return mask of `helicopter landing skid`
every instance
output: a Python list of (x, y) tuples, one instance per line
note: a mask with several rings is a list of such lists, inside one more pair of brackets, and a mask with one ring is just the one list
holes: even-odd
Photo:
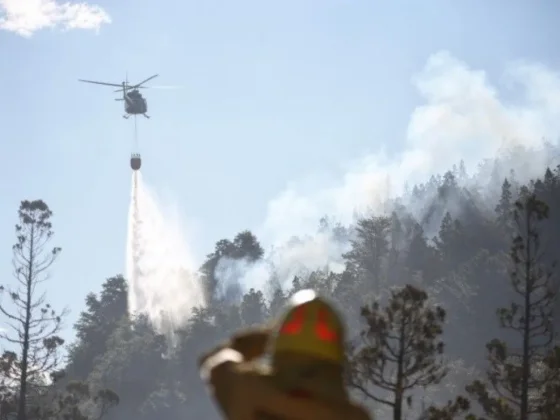
[[(129, 119), (130, 117), (130, 115), (123, 115), (124, 120), (125, 119)], [(151, 117), (146, 114), (142, 114), (145, 118), (150, 119), (150, 118)]]

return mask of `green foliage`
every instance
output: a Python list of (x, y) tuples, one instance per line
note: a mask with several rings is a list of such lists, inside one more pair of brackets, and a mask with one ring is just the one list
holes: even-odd
[[(518, 330), (525, 326), (520, 321), (524, 314), (523, 295), (516, 293), (506, 280), (518, 280), (517, 288), (523, 292), (527, 272), (541, 283), (549, 274), (554, 252), (544, 250), (560, 248), (560, 169), (546, 170), (543, 178), (523, 187), (511, 172), (492, 162), (482, 163), (481, 172), (491, 176), (495, 199), (483, 195), (487, 187), (467, 174), (463, 165), (412, 188), (400, 200), (386, 204), (391, 213), (358, 216), (352, 225), (344, 226), (326, 217), (320, 220), (316, 237), (296, 238), (287, 246), (305, 248), (309, 241), (325, 241), (341, 250), (336, 272), (330, 271), (334, 265), (302, 269), (296, 265), (308, 266), (307, 261), (298, 261), (287, 270), (264, 258), (264, 250), (255, 235), (249, 231), (218, 241), (200, 268), (209, 303), (207, 307), (195, 308), (187, 323), (177, 329), (172, 337), (164, 337), (142, 316), (128, 316), (126, 279), (119, 275), (106, 280), (98, 294), (90, 294), (75, 326), (76, 340), (70, 345), (62, 379), (58, 370), (51, 372), (58, 380), (53, 382), (40, 378), (29, 386), (41, 397), (33, 403), (49, 418), (95, 419), (101, 413), (110, 420), (215, 419), (220, 417), (200, 380), (196, 362), (197, 356), (229, 337), (236, 330), (277, 317), (290, 294), (309, 286), (335, 301), (346, 317), (350, 342), (348, 377), (353, 394), (369, 397), (368, 406), (377, 413), (385, 406), (387, 417), (412, 419), (424, 405), (423, 419), (519, 419), (519, 407), (497, 393), (489, 379), (472, 382), (471, 364), (493, 371), (497, 388), (524, 388), (518, 360), (522, 354)], [(529, 386), (539, 390), (531, 403), (540, 407), (539, 420), (559, 418), (560, 381), (557, 375), (560, 350), (544, 334), (531, 340), (536, 352), (535, 361), (531, 366)], [(533, 260), (539, 253), (540, 263), (528, 272), (524, 267), (528, 245), (518, 249), (517, 272), (512, 254), (506, 266), (510, 235), (519, 230), (512, 215), (516, 209), (521, 223), (525, 209), (514, 206), (516, 200), (533, 196), (549, 205), (549, 217), (540, 220), (542, 238), (529, 244)], [(227, 260), (247, 265), (267, 263), (271, 272), (262, 291), (231, 280), (236, 293), (226, 294), (215, 267)], [(8, 347), (0, 361), (1, 387), (0, 414), (14, 410), (19, 401), (9, 377), (21, 355)], [(551, 318), (544, 305), (527, 316), (540, 331), (558, 328), (559, 322)], [(109, 411), (101, 409), (101, 389), (121, 401)], [(46, 348), (58, 347), (59, 341), (49, 340), (40, 343)], [(534, 292), (535, 302), (550, 297), (544, 292)], [(494, 315), (496, 307), (508, 308), (500, 312), (502, 327)], [(490, 361), (484, 361), (486, 354), (483, 343), (489, 341)], [(63, 399), (64, 414), (53, 411)], [(461, 394), (470, 390), (470, 402)]]
[(391, 218), (385, 217), (371, 217), (359, 219), (355, 228), (355, 233), (356, 239), (351, 240), (352, 249), (344, 255), (347, 266), (349, 272), (353, 273), (361, 289), (374, 289), (378, 290), (384, 281), (382, 266), (383, 259), (388, 255), (390, 244)]
[(499, 226), (503, 229), (507, 231), (511, 224), (511, 218), (512, 204), (513, 195), (511, 189), (511, 185), (506, 177), (502, 185), (501, 196), (499, 201), (495, 209), (496, 215), (496, 221)]
[(439, 383), (447, 373), (442, 357), (444, 345), (441, 339), (446, 314), (442, 307), (429, 305), (427, 293), (409, 284), (399, 290), (391, 292), (391, 298), (384, 308), (378, 301), (361, 309), (366, 326), (360, 335), (362, 344), (351, 352), (349, 364), (349, 385), (376, 402), (391, 406), (396, 414), (394, 419), (401, 420), (403, 402), (407, 401), (410, 406), (410, 391), (418, 387), (425, 387)]
[(30, 411), (28, 416), (30, 419), (45, 420), (52, 420), (56, 419), (69, 420), (99, 420), (107, 414), (110, 408), (116, 406), (119, 402), (119, 397), (113, 392), (107, 389), (93, 390), (87, 383), (74, 381), (67, 384), (63, 390), (48, 393), (41, 396), (41, 404), (33, 407)]
[(560, 359), (554, 360), (557, 352), (549, 348), (555, 336), (552, 322), (557, 292), (557, 286), (553, 280), (553, 272), (546, 262), (546, 252), (542, 245), (543, 233), (543, 222), (549, 217), (549, 206), (526, 189), (515, 203), (513, 213), (515, 233), (510, 251), (511, 268), (510, 277), (512, 288), (519, 297), (507, 307), (498, 309), (497, 313), (502, 327), (519, 335), (521, 344), (520, 350), (515, 350), (504, 341), (496, 338), (487, 344), (489, 362), (488, 381), (491, 387), (490, 392), (483, 381), (476, 381), (467, 388), (468, 392), (478, 399), (486, 414), (497, 419), (517, 419), (527, 420), (532, 414), (541, 414), (557, 408), (560, 404), (558, 400), (551, 401), (550, 394), (552, 384), (558, 381), (558, 370), (547, 366), (559, 366)]
[(18, 420), (26, 420), (26, 399), (31, 388), (43, 385), (48, 374), (57, 368), (60, 361), (58, 351), (65, 341), (58, 336), (65, 311), (59, 315), (46, 301), (45, 294), (38, 295), (36, 288), (48, 278), (48, 271), (60, 253), (61, 248), (57, 247), (46, 250), (53, 233), (51, 219), (52, 213), (47, 204), (41, 200), (27, 201), (21, 202), (18, 212), (19, 222), (15, 228), (17, 240), (13, 247), (13, 259), (16, 287), (0, 286), (0, 292), (3, 298), (7, 295), (9, 303), (3, 300), (0, 306), (0, 312), (4, 317), (8, 328), (0, 333), (0, 339), (10, 347), (4, 351), (2, 364), (5, 378), (20, 388), (17, 396), (18, 406)]
[(469, 400), (459, 395), (454, 401), (448, 401), (446, 405), (442, 407), (437, 407), (433, 406), (428, 408), (422, 415), (420, 420), (452, 420), (457, 418), (462, 415), (463, 415), (466, 420), (477, 420), (473, 415), (467, 415), (471, 405)]
[(241, 318), (244, 325), (248, 326), (261, 324), (266, 320), (267, 310), (265, 299), (263, 293), (252, 288), (244, 296), (240, 307), (241, 311)]
[[(164, 336), (158, 334), (144, 317), (140, 317), (132, 322), (124, 318), (110, 337), (107, 344), (107, 350), (97, 362), (93, 370), (88, 377), (88, 381), (98, 387), (108, 387), (117, 393), (122, 400), (133, 402), (141, 409), (143, 404), (148, 399), (154, 390), (154, 384), (160, 383), (164, 380), (166, 372), (166, 361), (163, 356), (167, 353), (167, 344)], [(143, 380), (150, 377), (150, 382)]]
[[(286, 300), (295, 291), (311, 287), (335, 300), (345, 313), (353, 345), (349, 367), (352, 381), (373, 397), (372, 410), (386, 405), (394, 418), (409, 418), (423, 401), (429, 403), (423, 418), (447, 420), (454, 418), (477, 419), (483, 404), (461, 396), (468, 378), (459, 376), (456, 359), (480, 363), (484, 348), (479, 337), (491, 339), (501, 333), (498, 323), (492, 322), (495, 309), (511, 297), (504, 282), (508, 274), (503, 268), (508, 236), (514, 227), (511, 217), (520, 188), (511, 173), (502, 187), (502, 196), (495, 213), (477, 205), (483, 199), (459, 185), (460, 178), (458, 169), (413, 188), (411, 194), (417, 202), (427, 203), (421, 218), (413, 216), (411, 209), (396, 205), (391, 216), (370, 215), (358, 218), (355, 225), (343, 227), (326, 218), (320, 221), (318, 234), (341, 245), (343, 271), (334, 273), (324, 267), (311, 271), (293, 269), (294, 276), (288, 279), (279, 277), (281, 272), (271, 263), (271, 278), (262, 280), (269, 288), (264, 290), (238, 288), (240, 294), (227, 297), (220, 293), (224, 286), (216, 276), (216, 268), (222, 258), (249, 264), (263, 260), (263, 249), (251, 232), (242, 232), (233, 239), (220, 239), (200, 269), (211, 300), (207, 308), (195, 308), (188, 322), (175, 333), (171, 346), (141, 319), (126, 320), (126, 292), (121, 287), (118, 309), (111, 317), (99, 297), (88, 297), (87, 308), (77, 325), (78, 339), (71, 352), (71, 363), (84, 368), (81, 378), (96, 386), (108, 386), (121, 396), (121, 404), (107, 415), (112, 418), (131, 417), (150, 420), (163, 416), (167, 418), (218, 418), (218, 414), (201, 384), (195, 358), (240, 328), (262, 322), (278, 315)], [(546, 183), (537, 181), (530, 187), (554, 199), (550, 189), (560, 187), (549, 177)], [(558, 389), (551, 381), (541, 392), (550, 402)], [(496, 409), (506, 416), (509, 405), (497, 400)], [(295, 238), (293, 243), (302, 247), (308, 238)], [(399, 342), (397, 333), (403, 329), (405, 339)], [(549, 356), (547, 363), (552, 367), (556, 360)], [(560, 219), (554, 215), (554, 226), (560, 225)], [(444, 339), (447, 358), (443, 359)], [(359, 312), (362, 305), (365, 309), (362, 317)], [(402, 349), (402, 363), (397, 356)], [(365, 332), (358, 341), (359, 330)]]
[(205, 282), (208, 301), (212, 302), (216, 297), (218, 281), (215, 275), (215, 270), (220, 259), (226, 257), (235, 260), (245, 259), (250, 262), (254, 262), (262, 258), (264, 251), (257, 239), (250, 231), (243, 231), (236, 235), (233, 241), (226, 239), (221, 240), (216, 243), (214, 252), (208, 255), (206, 262), (199, 268)]
[(269, 303), (269, 317), (273, 319), (280, 315), (281, 311), (285, 304), (287, 299), (285, 294), (281, 287), (275, 288)]
[(77, 341), (71, 345), (69, 350), (70, 362), (67, 368), (72, 377), (85, 380), (94, 367), (96, 358), (104, 354), (107, 349), (107, 342), (120, 323), (128, 312), (128, 289), (125, 279), (121, 276), (116, 276), (106, 280), (102, 286), (102, 290), (99, 297), (91, 292), (86, 298), (86, 308), (81, 314), (74, 327), (76, 331)]
[(54, 246), (49, 252), (46, 248), (53, 234), (51, 220), (52, 212), (42, 200), (22, 201), (19, 210), (19, 222), (16, 226), (17, 241), (13, 248), (14, 270), (18, 288), (0, 286), (0, 291), (3, 296), (8, 295), (11, 305), (3, 301), (0, 305), (0, 312), (5, 318), (8, 329), (0, 333), (0, 338), (11, 348), (5, 349), (0, 359), (0, 373), (2, 377), (0, 388), (2, 413), (17, 413), (18, 420), (35, 419), (44, 420), (57, 419), (72, 420), (99, 419), (106, 414), (107, 410), (118, 403), (118, 397), (112, 391), (102, 388), (93, 391), (89, 384), (78, 382), (67, 382), (66, 386), (59, 385), (65, 373), (59, 369), (61, 362), (59, 351), (65, 342), (58, 334), (65, 311), (60, 314), (56, 313), (46, 301), (45, 294), (38, 294), (37, 287), (47, 279), (49, 270), (62, 249)]

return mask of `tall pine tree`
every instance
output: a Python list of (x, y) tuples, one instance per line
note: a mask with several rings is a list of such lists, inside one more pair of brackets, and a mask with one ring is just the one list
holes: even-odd
[(556, 296), (556, 286), (553, 280), (553, 268), (546, 261), (547, 256), (543, 244), (543, 221), (548, 218), (548, 205), (534, 195), (524, 191), (520, 199), (516, 201), (513, 216), (515, 233), (510, 252), (511, 271), (510, 276), (512, 288), (517, 296), (508, 308), (498, 308), (498, 316), (502, 327), (514, 333), (518, 345), (512, 340), (493, 339), (487, 346), (490, 365), (488, 372), (488, 384), (476, 381), (466, 389), (478, 400), (487, 415), (495, 419), (511, 419), (528, 420), (532, 414), (543, 414), (551, 411), (558, 402), (551, 400), (549, 393), (552, 385), (556, 383), (558, 374), (556, 352), (551, 350), (554, 336), (553, 325), (553, 312)]

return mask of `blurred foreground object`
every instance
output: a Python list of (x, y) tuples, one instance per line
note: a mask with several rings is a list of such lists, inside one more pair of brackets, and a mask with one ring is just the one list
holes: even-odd
[[(313, 290), (304, 290), (297, 293), (290, 299), (287, 309), (276, 327), (271, 329), (265, 327), (242, 331), (231, 338), (228, 342), (209, 352), (200, 359), (201, 376), (208, 383), (216, 402), (228, 420), (276, 419), (311, 420), (367, 420), (371, 418), (364, 409), (350, 401), (343, 382), (343, 368), (345, 331), (340, 317), (329, 303), (321, 298)], [(265, 365), (256, 360), (268, 354), (271, 360), (270, 365)]]

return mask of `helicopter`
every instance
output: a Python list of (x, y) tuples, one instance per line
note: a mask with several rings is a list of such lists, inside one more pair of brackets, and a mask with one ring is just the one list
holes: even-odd
[(132, 115), (142, 115), (146, 118), (151, 118), (146, 114), (147, 110), (147, 104), (146, 100), (138, 90), (142, 88), (148, 88), (144, 84), (158, 76), (157, 74), (156, 74), (135, 85), (128, 84), (128, 78), (120, 84), (110, 83), (95, 81), (79, 79), (79, 81), (83, 82), (116, 87), (120, 87), (113, 92), (123, 92), (123, 98), (116, 98), (115, 100), (125, 102), (125, 110), (126, 114), (122, 118), (128, 119)]

